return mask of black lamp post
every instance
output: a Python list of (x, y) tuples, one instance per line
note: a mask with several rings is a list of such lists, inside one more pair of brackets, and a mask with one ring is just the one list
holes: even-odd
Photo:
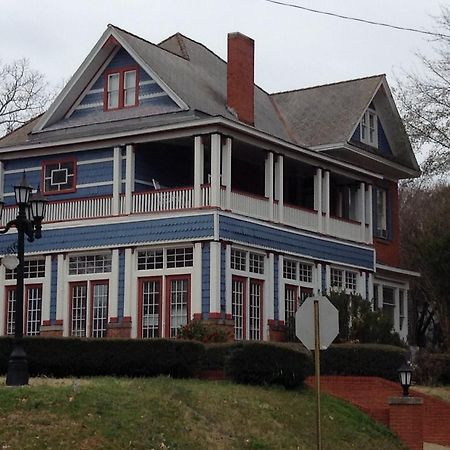
[[(19, 209), (17, 217), (6, 224), (5, 229), (0, 231), (0, 234), (5, 234), (14, 226), (17, 230), (18, 237), (17, 246), (17, 255), (18, 259), (17, 272), (15, 319), (14, 320), (15, 329), (14, 338), (14, 346), (8, 364), (8, 370), (6, 380), (6, 384), (10, 386), (19, 386), (28, 384), (29, 379), (27, 357), (22, 345), (23, 329), (24, 277), (24, 248), (25, 234), (30, 242), (41, 237), (41, 226), (45, 213), (47, 200), (42, 195), (38, 188), (38, 192), (32, 195), (32, 189), (27, 183), (24, 171), (22, 180), (18, 185), (14, 186), (15, 198)], [(4, 202), (0, 200), (0, 220), (3, 212)]]
[(409, 388), (411, 384), (412, 373), (412, 369), (410, 364), (408, 364), (404, 363), (398, 370), (399, 377), (401, 386), (402, 386), (403, 390), (403, 396), (408, 398), (409, 394)]

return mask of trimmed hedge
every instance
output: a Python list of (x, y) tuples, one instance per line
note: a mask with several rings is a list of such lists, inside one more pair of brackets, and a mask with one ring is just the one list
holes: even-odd
[(305, 351), (296, 350), (287, 346), (266, 343), (254, 342), (246, 342), (237, 347), (234, 347), (227, 356), (225, 349), (223, 352), (225, 356), (225, 372), (235, 383), (248, 384), (265, 385), (278, 384), (290, 389), (301, 385), (306, 377), (312, 374), (312, 361), (310, 355)]
[(242, 342), (231, 342), (227, 343), (207, 344), (205, 346), (205, 351), (203, 355), (201, 366), (202, 370), (225, 370), (225, 364), (227, 360), (230, 356), (232, 352), (238, 348), (241, 348), (243, 344)]
[[(170, 339), (151, 339), (147, 340), (131, 339), (124, 340), (120, 339), (52, 338), (33, 337), (24, 339), (24, 348), (27, 354), (30, 376), (42, 375), (56, 377), (79, 376), (100, 376), (111, 375), (137, 377), (146, 376), (169, 375), (173, 377), (191, 377), (197, 373), (204, 351), (204, 346), (199, 342)], [(12, 350), (13, 338), (0, 338), (0, 373), (6, 373), (9, 356)]]
[(336, 344), (330, 346), (327, 350), (321, 352), (321, 375), (342, 375), (365, 376), (376, 376), (395, 381), (398, 381), (398, 370), (403, 363), (407, 360), (408, 352), (403, 348), (393, 346), (376, 344)]

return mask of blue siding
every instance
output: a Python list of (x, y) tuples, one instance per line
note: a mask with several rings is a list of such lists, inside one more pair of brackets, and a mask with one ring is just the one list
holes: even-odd
[(380, 119), (378, 117), (378, 148), (382, 154), (388, 155), (392, 155), (392, 151), (388, 141), (381, 123)]
[(57, 260), (57, 256), (53, 255), (51, 259), (51, 283), (50, 306), (50, 319), (52, 324), (55, 324), (57, 311), (57, 267), (58, 265)]
[(202, 244), (202, 317), (207, 320), (210, 307), (210, 244), (211, 243), (207, 242)]
[(125, 300), (124, 291), (125, 269), (125, 252), (122, 248), (119, 251), (119, 264), (118, 271), (119, 269), (118, 278), (118, 308), (117, 315), (120, 321), (124, 316), (124, 304)]
[[(90, 90), (86, 94), (70, 117), (70, 119), (78, 119), (87, 120), (101, 116), (106, 117), (112, 111), (104, 111), (104, 92), (106, 77), (106, 72), (115, 69), (133, 66), (137, 65), (136, 61), (123, 49), (120, 49), (105, 69), (99, 76)], [(138, 71), (139, 85), (139, 107), (145, 108), (147, 115), (158, 114), (175, 111), (179, 109), (175, 102), (169, 97), (156, 81), (151, 78), (141, 67)], [(133, 107), (126, 110), (131, 111)]]
[[(26, 250), (30, 252), (44, 252), (64, 250), (69, 250), (75, 248), (82, 248), (87, 249), (94, 246), (102, 246), (111, 247), (123, 245), (137, 245), (147, 243), (163, 241), (175, 241), (183, 239), (193, 239), (213, 236), (213, 215), (191, 216), (116, 224), (107, 224), (60, 229), (46, 229), (44, 224), (42, 238), (31, 243), (27, 243)], [(4, 247), (8, 241), (0, 235), (0, 248)]]
[(360, 141), (360, 124), (358, 124), (351, 138), (351, 140), (358, 141)]
[(313, 258), (314, 259), (332, 261), (339, 263), (343, 263), (373, 270), (373, 249), (357, 247), (342, 243), (323, 240), (317, 237), (303, 235), (290, 232), (221, 215), (219, 226), (221, 238), (259, 246), (280, 251), (286, 251)]
[(220, 279), (220, 297), (221, 313), (225, 314), (226, 308), (226, 297), (225, 293), (226, 287), (226, 247), (222, 246), (221, 246)]
[(274, 255), (274, 290), (273, 294), (274, 302), (274, 320), (279, 320), (279, 266), (279, 255)]

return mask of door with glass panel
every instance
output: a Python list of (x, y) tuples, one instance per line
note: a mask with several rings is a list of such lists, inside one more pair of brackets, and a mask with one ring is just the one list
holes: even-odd
[(248, 315), (249, 319), (249, 340), (261, 340), (263, 337), (262, 333), (263, 327), (263, 286), (264, 284), (262, 280), (258, 280), (250, 279), (249, 284), (249, 297), (248, 301), (249, 307)]
[(166, 278), (166, 337), (176, 337), (180, 326), (186, 325), (190, 319), (190, 275), (183, 275), (179, 276), (167, 276)]
[(161, 330), (162, 286), (162, 282), (161, 278), (143, 278), (139, 280), (139, 295), (138, 314), (139, 320), (138, 337), (147, 338), (154, 338), (161, 337)]
[(232, 316), (234, 323), (234, 334), (235, 340), (240, 340), (245, 339), (246, 331), (246, 278), (236, 276), (232, 276)]

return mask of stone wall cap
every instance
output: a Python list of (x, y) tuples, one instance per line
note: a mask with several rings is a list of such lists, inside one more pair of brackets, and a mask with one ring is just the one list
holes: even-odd
[(418, 397), (392, 397), (390, 398), (389, 399), (389, 405), (418, 405), (423, 404), (423, 399)]

